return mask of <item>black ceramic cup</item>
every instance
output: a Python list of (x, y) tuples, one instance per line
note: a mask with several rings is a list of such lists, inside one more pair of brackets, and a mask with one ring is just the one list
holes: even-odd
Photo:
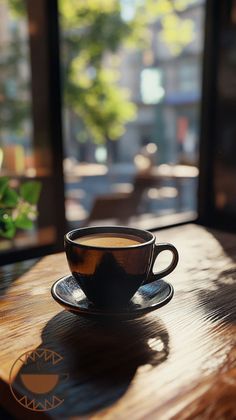
[[(65, 235), (65, 250), (69, 266), (72, 274), (87, 297), (94, 305), (102, 307), (115, 307), (122, 306), (128, 303), (140, 286), (157, 280), (171, 273), (178, 263), (178, 253), (176, 249), (172, 244), (166, 243), (155, 243), (156, 237), (150, 232), (134, 228), (117, 226), (104, 226), (102, 227), (89, 227), (77, 229), (71, 231)], [(99, 246), (82, 243), (86, 237), (91, 237), (91, 235), (101, 236), (108, 235), (134, 239), (135, 244), (128, 246)], [(153, 265), (158, 255), (165, 250), (171, 251), (173, 256), (171, 263), (167, 268), (157, 273), (153, 273)]]

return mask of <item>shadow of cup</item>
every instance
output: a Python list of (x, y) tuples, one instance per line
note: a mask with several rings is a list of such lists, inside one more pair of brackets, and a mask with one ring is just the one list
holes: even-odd
[[(63, 311), (51, 319), (46, 325), (42, 333), (42, 342), (38, 348), (33, 350), (28, 356), (31, 363), (22, 365), (14, 378), (12, 386), (16, 399), (30, 409), (36, 411), (45, 411), (52, 408), (55, 416), (65, 418), (89, 414), (95, 410), (100, 410), (111, 405), (124, 395), (137, 372), (140, 367), (144, 367), (140, 374), (146, 374), (149, 370), (165, 361), (169, 353), (169, 335), (163, 323), (151, 316), (131, 321), (117, 321), (111, 320), (103, 321), (84, 319)], [(34, 362), (36, 353), (39, 357), (38, 364)], [(49, 353), (55, 356), (49, 358)]]
[(55, 411), (59, 415), (75, 416), (87, 414), (97, 409), (101, 409), (112, 404), (126, 392), (139, 367), (145, 366), (145, 372), (162, 363), (167, 359), (169, 352), (169, 335), (164, 325), (161, 321), (150, 316), (140, 319), (129, 321), (96, 321), (77, 317), (67, 312), (63, 311), (49, 321), (42, 332), (42, 346), (51, 348), (63, 357), (63, 371), (69, 373), (69, 380), (65, 383), (59, 383), (61, 393), (64, 397), (64, 403)]

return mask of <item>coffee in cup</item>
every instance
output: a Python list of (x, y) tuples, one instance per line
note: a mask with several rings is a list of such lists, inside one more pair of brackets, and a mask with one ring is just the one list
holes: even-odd
[(74, 242), (79, 243), (77, 244), (99, 247), (114, 247), (116, 248), (134, 246), (132, 245), (137, 245), (144, 242), (143, 239), (133, 235), (127, 235), (120, 233), (121, 234), (105, 233), (103, 234), (98, 234), (88, 235), (74, 240)]
[[(160, 244), (155, 243), (156, 238), (152, 233), (144, 230), (127, 227), (111, 226), (105, 226), (101, 227), (91, 227), (76, 229), (70, 232), (65, 235), (65, 250), (69, 266), (72, 274), (87, 297), (93, 304), (99, 307), (119, 307), (127, 304), (136, 292), (140, 286), (157, 280), (167, 275), (173, 271), (178, 262), (178, 253), (176, 249), (173, 245), (168, 243)], [(165, 269), (158, 273), (152, 273), (154, 263), (159, 253), (167, 249), (172, 252), (173, 257), (169, 266)]]

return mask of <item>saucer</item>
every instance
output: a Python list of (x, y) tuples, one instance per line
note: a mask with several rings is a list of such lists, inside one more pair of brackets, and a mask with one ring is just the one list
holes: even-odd
[(165, 305), (172, 299), (174, 293), (174, 289), (172, 285), (163, 280), (158, 280), (146, 285), (141, 286), (131, 300), (126, 306), (111, 311), (111, 309), (99, 308), (92, 304), (86, 297), (78, 284), (72, 275), (67, 275), (54, 283), (51, 289), (52, 297), (65, 309), (77, 315), (93, 318), (91, 317), (117, 317), (125, 319), (131, 319), (140, 317)]

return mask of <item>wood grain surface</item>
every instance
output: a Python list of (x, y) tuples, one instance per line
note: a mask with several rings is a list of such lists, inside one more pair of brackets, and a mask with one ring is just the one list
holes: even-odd
[(63, 371), (69, 373), (69, 379), (58, 386), (65, 401), (59, 407), (44, 414), (43, 418), (84, 419), (178, 419), (236, 419), (236, 235), (206, 229), (196, 225), (187, 225), (157, 232), (157, 242), (171, 242), (179, 249), (180, 258), (179, 267), (167, 278), (175, 287), (175, 296), (168, 305), (138, 320), (125, 322), (95, 321), (80, 318), (65, 311), (51, 298), (50, 289), (53, 282), (69, 272), (64, 254), (50, 255), (38, 261), (30, 261), (0, 268), (0, 337), (0, 404), (17, 418), (41, 418), (39, 414), (23, 408), (13, 398), (9, 390), (9, 374), (14, 361), (24, 352), (43, 347), (58, 352), (63, 358)]

